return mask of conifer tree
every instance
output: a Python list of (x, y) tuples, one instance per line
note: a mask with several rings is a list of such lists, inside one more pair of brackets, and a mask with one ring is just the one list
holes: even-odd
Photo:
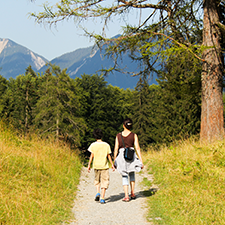
[(133, 106), (133, 98), (134, 94), (132, 90), (128, 89), (125, 90), (121, 88), (112, 86), (113, 85), (108, 85), (107, 88), (107, 92), (106, 99), (107, 103), (106, 110), (106, 116), (105, 125), (106, 125), (104, 130), (108, 141), (111, 145), (113, 150), (114, 147), (116, 134), (122, 131), (123, 130), (122, 125), (124, 118), (132, 116), (134, 111)]
[(93, 137), (93, 129), (98, 128), (102, 129), (104, 132), (105, 125), (105, 121), (107, 121), (107, 113), (106, 115), (107, 102), (106, 97), (107, 99), (107, 82), (103, 79), (105, 78), (98, 76), (100, 75), (95, 74), (91, 76), (86, 74), (82, 74), (80, 79), (78, 76), (75, 80), (76, 84), (82, 91), (82, 99), (83, 109), (82, 116), (85, 120), (87, 125), (87, 129), (83, 139), (82, 147), (83, 145), (84, 150), (86, 150), (89, 144), (94, 140)]
[(164, 71), (159, 74), (158, 85), (153, 85), (149, 86), (146, 79), (140, 79), (135, 91), (134, 104), (134, 116), (133, 114), (135, 131), (139, 134), (140, 143), (146, 145), (153, 143), (168, 143), (176, 139), (189, 137), (198, 133), (200, 129), (201, 97), (201, 76), (200, 78), (201, 65), (197, 59), (184, 51), (177, 57), (172, 57), (168, 60)]
[(151, 92), (154, 91), (154, 88), (150, 87), (145, 77), (142, 77), (139, 81), (135, 89), (134, 99), (134, 105), (133, 110), (134, 112), (132, 116), (134, 124), (134, 132), (137, 133), (141, 144), (145, 146), (155, 141), (152, 138), (152, 129), (153, 123), (152, 124), (153, 117), (152, 119), (153, 114), (152, 113), (154, 109), (151, 104), (152, 98)]
[(26, 134), (29, 129), (32, 124), (33, 126), (34, 114), (34, 110), (39, 97), (39, 91), (38, 93), (39, 83), (39, 78), (32, 68), (30, 67), (32, 66), (28, 66), (27, 70), (26, 68), (25, 76), (26, 80), (25, 81), (25, 98), (26, 102), (25, 109), (25, 125), (24, 123), (25, 128), (25, 132)]
[(66, 72), (66, 69), (62, 70), (57, 66), (50, 64), (50, 67), (48, 68), (43, 76), (41, 76), (40, 97), (37, 103), (36, 112), (35, 123), (41, 135), (54, 135), (57, 140), (62, 139), (67, 140), (74, 145), (79, 146), (80, 144), (81, 135), (85, 129), (85, 125), (84, 121), (81, 117), (80, 106), (80, 99), (81, 97), (75, 87), (74, 80), (70, 78)]
[(161, 73), (158, 80), (159, 85), (161, 88), (159, 95), (159, 104), (157, 108), (157, 114), (156, 118), (157, 124), (155, 131), (158, 135), (159, 140), (161, 138), (165, 142), (169, 142), (179, 138), (186, 137), (198, 134), (200, 129), (201, 101), (201, 65), (197, 59), (188, 53), (184, 52), (176, 57), (171, 57), (166, 66), (166, 71)]
[[(99, 45), (109, 43), (109, 54), (116, 58), (115, 56), (127, 51), (131, 52), (133, 59), (140, 60), (142, 67), (139, 74), (149, 74), (154, 70), (155, 60), (163, 61), (171, 55), (176, 55), (179, 51), (184, 50), (192, 54), (202, 62), (202, 99), (201, 122), (201, 140), (211, 141), (223, 138), (224, 134), (223, 104), (222, 99), (223, 73), (224, 65), (222, 52), (224, 47), (223, 38), (225, 29), (224, 22), (224, 1), (218, 0), (206, 0), (202, 1), (198, 0), (158, 0), (151, 2), (132, 0), (126, 1), (122, 0), (116, 1), (112, 1), (110, 5), (106, 4), (105, 1), (81, 0), (74, 1), (68, 0), (62, 0), (54, 6), (44, 5), (45, 11), (36, 15), (32, 14), (40, 23), (46, 22), (51, 25), (63, 20), (73, 17), (78, 22), (86, 21), (87, 19), (100, 17), (103, 21), (103, 34), (108, 23), (111, 19), (125, 16), (129, 12), (136, 10), (140, 12), (140, 21), (133, 25), (127, 23), (121, 36), (112, 40), (104, 37), (104, 35), (95, 34), (86, 32), (90, 37), (94, 37)], [(147, 11), (147, 15), (143, 17), (143, 11)]]
[(33, 71), (31, 67), (28, 67), (30, 72), (26, 71), (25, 75), (19, 75), (14, 79), (10, 78), (7, 90), (4, 95), (3, 99), (4, 101), (3, 118), (7, 120), (8, 122), (13, 124), (17, 129), (22, 130), (26, 134), (29, 130), (33, 124), (34, 114), (34, 110), (36, 103), (38, 99), (38, 78), (34, 71)]
[(104, 135), (103, 140), (108, 142), (113, 150), (116, 134), (121, 130), (122, 126), (122, 122), (125, 117), (130, 115), (133, 113), (132, 108), (132, 92), (129, 90), (124, 90), (118, 87), (114, 87), (110, 85), (107, 85), (107, 83), (102, 76), (96, 74), (92, 75), (83, 74), (80, 78), (76, 77), (75, 81), (82, 91), (82, 98), (83, 110), (82, 116), (85, 120), (87, 125), (87, 129), (85, 134), (83, 137), (82, 147), (85, 151), (89, 144), (94, 141), (92, 133), (95, 128), (99, 128), (103, 130)]
[(2, 112), (3, 114), (3, 110), (5, 107), (4, 96), (6, 91), (8, 87), (8, 83), (7, 79), (3, 77), (0, 75), (0, 112), (1, 118), (3, 117)]

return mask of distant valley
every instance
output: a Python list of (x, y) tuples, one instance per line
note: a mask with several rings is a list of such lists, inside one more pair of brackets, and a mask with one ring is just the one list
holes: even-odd
[[(25, 73), (26, 68), (30, 65), (35, 72), (43, 72), (48, 68), (44, 65), (49, 61), (41, 56), (33, 52), (25, 47), (18, 44), (14, 42), (9, 39), (0, 38), (0, 75), (8, 79), (11, 77), (14, 78), (19, 75)], [(61, 69), (67, 68), (67, 72), (71, 78), (79, 77), (83, 74), (94, 74), (98, 70), (104, 68), (108, 68), (114, 65), (111, 59), (104, 57), (104, 53), (97, 49), (93, 49), (93, 46), (86, 48), (81, 48), (57, 57), (50, 61), (53, 64), (59, 65)], [(127, 88), (134, 89), (139, 79), (138, 77), (132, 77), (117, 71), (112, 74), (109, 74), (105, 79), (108, 84), (122, 88), (127, 89)], [(126, 67), (128, 71), (138, 71), (138, 65), (131, 60), (128, 55), (123, 55), (123, 60), (120, 61), (119, 64), (122, 68)], [(155, 78), (149, 83), (156, 83)]]

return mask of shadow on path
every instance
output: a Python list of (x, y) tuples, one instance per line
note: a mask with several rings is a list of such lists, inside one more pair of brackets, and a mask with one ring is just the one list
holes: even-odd
[[(143, 191), (135, 192), (136, 196), (136, 199), (141, 198), (143, 198), (150, 197), (156, 193), (158, 189), (156, 188), (151, 188)], [(106, 202), (114, 202), (122, 200), (124, 197), (124, 193), (120, 193), (116, 195), (112, 195), (106, 198), (105, 197)]]

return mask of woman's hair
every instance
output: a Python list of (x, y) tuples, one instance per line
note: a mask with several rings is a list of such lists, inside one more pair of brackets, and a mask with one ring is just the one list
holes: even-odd
[(101, 139), (102, 139), (103, 135), (103, 133), (101, 129), (97, 128), (98, 129), (94, 129), (93, 133), (93, 137), (98, 140)]
[(132, 124), (133, 125), (132, 119), (128, 118), (126, 118), (125, 120), (124, 118), (123, 125), (129, 130), (133, 129), (132, 128)]

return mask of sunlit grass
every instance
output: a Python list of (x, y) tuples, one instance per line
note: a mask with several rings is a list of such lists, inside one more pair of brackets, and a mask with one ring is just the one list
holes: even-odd
[(159, 151), (149, 151), (146, 156), (146, 163), (149, 172), (154, 174), (154, 184), (158, 184), (159, 190), (153, 195), (148, 197), (149, 211), (149, 219), (155, 223), (153, 224), (179, 225), (183, 225), (187, 224), (196, 225), (216, 224), (220, 225), (225, 223), (225, 141), (218, 142), (210, 145), (202, 145), (197, 141), (188, 140), (174, 145), (168, 148), (164, 147)]
[(60, 144), (50, 140), (44, 141), (34, 137), (29, 140), (22, 138), (18, 138), (11, 130), (6, 128), (3, 124), (0, 124), (0, 224), (32, 224), (39, 225), (59, 224), (64, 221), (72, 219), (71, 210), (75, 196), (76, 188), (79, 180), (81, 165), (78, 155), (70, 150), (67, 146)]

